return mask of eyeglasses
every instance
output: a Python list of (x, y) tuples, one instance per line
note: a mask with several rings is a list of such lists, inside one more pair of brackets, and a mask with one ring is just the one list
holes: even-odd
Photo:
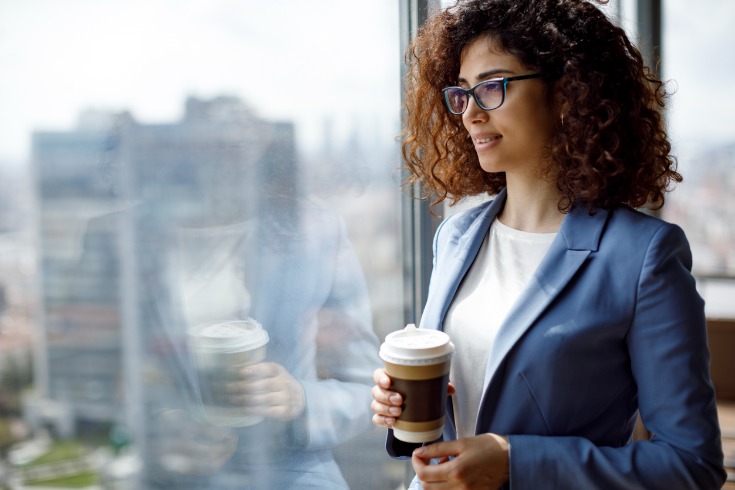
[(473, 96), (478, 106), (482, 109), (487, 111), (496, 109), (504, 103), (508, 81), (509, 82), (543, 77), (542, 73), (511, 77), (494, 78), (483, 81), (470, 89), (454, 86), (445, 88), (442, 90), (445, 102), (450, 112), (457, 115), (463, 114), (467, 109), (469, 102), (469, 97)]

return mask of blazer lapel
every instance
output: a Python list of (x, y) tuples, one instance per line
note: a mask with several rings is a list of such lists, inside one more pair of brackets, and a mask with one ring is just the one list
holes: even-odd
[(466, 230), (461, 234), (443, 241), (446, 245), (457, 244), (450, 247), (440, 245), (436, 250), (435, 265), (442, 266), (440, 270), (433, 271), (428, 296), (421, 320), (420, 326), (424, 328), (443, 329), (444, 318), (462, 280), (472, 264), (480, 248), (492, 222), (503, 207), (507, 193), (504, 188), (487, 207), (481, 208), (478, 215), (468, 215), (463, 218), (471, 222), (467, 227), (457, 224), (457, 230)]
[(484, 391), (480, 407), (484, 406), (486, 394), (496, 372), (510, 351), (550, 304), (565, 287), (585, 261), (591, 252), (597, 250), (602, 232), (609, 213), (603, 209), (590, 216), (585, 207), (575, 207), (565, 217), (559, 232), (529, 283), (508, 314), (497, 335), (486, 366)]

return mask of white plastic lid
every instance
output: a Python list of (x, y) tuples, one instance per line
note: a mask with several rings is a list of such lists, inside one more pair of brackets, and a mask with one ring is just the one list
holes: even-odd
[(454, 352), (454, 346), (447, 334), (438, 330), (418, 328), (413, 324), (409, 324), (404, 329), (388, 334), (380, 349), (380, 357), (386, 361), (401, 364), (432, 364), (442, 362)]
[(256, 320), (252, 319), (241, 321), (228, 321), (214, 324), (200, 325), (190, 330), (190, 339), (195, 347), (203, 349), (221, 350), (231, 352), (256, 349), (266, 344), (269, 339), (268, 334)]

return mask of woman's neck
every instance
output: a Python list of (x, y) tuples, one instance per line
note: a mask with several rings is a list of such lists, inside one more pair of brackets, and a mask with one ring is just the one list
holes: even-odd
[(504, 207), (497, 217), (504, 225), (518, 230), (536, 233), (552, 233), (558, 231), (565, 215), (557, 207), (562, 196), (554, 182), (550, 182), (546, 179), (522, 179), (507, 175), (507, 199)]

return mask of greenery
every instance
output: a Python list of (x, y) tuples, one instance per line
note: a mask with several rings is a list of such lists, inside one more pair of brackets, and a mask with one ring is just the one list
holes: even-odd
[[(72, 441), (59, 441), (54, 443), (48, 452), (23, 467), (26, 469), (62, 461), (79, 460), (84, 456), (85, 452), (84, 447), (79, 444)], [(62, 488), (83, 488), (97, 484), (98, 480), (96, 473), (90, 470), (84, 470), (75, 474), (56, 478), (27, 480), (24, 484), (30, 486), (50, 486)]]
[(90, 471), (66, 477), (44, 480), (32, 480), (24, 482), (25, 485), (30, 486), (50, 486), (64, 488), (82, 488), (98, 484), (98, 480), (96, 474)]
[(70, 441), (60, 441), (54, 443), (49, 451), (24, 467), (30, 467), (55, 462), (78, 459), (83, 456), (84, 452), (82, 447), (77, 443)]

